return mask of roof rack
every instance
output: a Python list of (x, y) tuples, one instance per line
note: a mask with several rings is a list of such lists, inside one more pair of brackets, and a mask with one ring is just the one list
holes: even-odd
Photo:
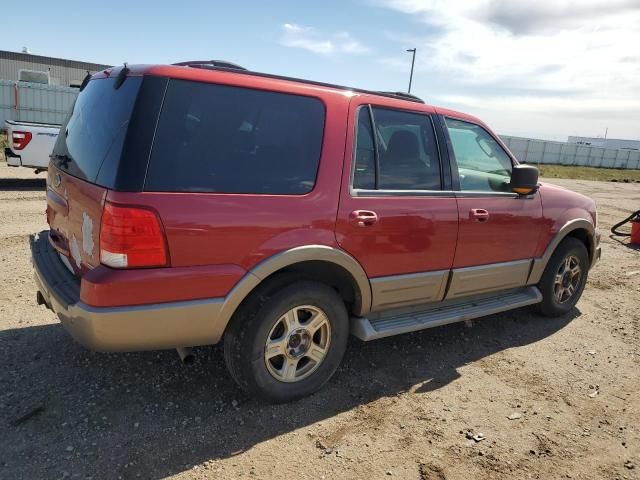
[(234, 63), (223, 60), (205, 60), (201, 61), (187, 61), (175, 63), (171, 65), (178, 66), (186, 66), (194, 68), (213, 69), (221, 68), (242, 70), (246, 71), (247, 69), (241, 66)]
[(245, 68), (227, 61), (212, 60), (206, 61), (194, 61), (182, 62), (171, 64), (177, 66), (186, 66), (211, 70), (227, 71), (232, 70), (236, 73), (257, 76), (267, 78), (297, 82), (317, 86), (326, 87), (366, 94), (375, 95), (404, 100), (419, 103), (425, 103), (422, 99), (414, 95), (404, 92), (373, 91), (334, 84), (304, 79), (273, 74), (251, 71)]
[(381, 91), (379, 92), (373, 92), (378, 94), (387, 95), (403, 98), (404, 99), (417, 102), (424, 103), (424, 101), (420, 98), (412, 94), (405, 92), (399, 92), (401, 91), (393, 92)]

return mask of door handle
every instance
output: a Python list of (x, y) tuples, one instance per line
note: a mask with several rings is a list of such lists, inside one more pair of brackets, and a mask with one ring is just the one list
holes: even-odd
[(356, 210), (350, 213), (350, 224), (360, 227), (365, 227), (374, 225), (378, 221), (378, 217), (376, 213), (372, 211), (364, 210)]
[(471, 209), (469, 213), (469, 218), (476, 221), (481, 223), (486, 222), (489, 220), (489, 212), (485, 209)]

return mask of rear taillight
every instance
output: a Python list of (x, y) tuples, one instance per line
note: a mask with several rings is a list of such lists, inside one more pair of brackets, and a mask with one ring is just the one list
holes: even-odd
[(107, 202), (105, 205), (102, 217), (100, 236), (100, 260), (104, 265), (115, 268), (156, 267), (168, 265), (168, 259), (166, 242), (159, 216), (154, 211), (142, 208), (117, 206)]
[(32, 133), (23, 131), (13, 131), (12, 134), (13, 150), (21, 150), (25, 148), (32, 139)]

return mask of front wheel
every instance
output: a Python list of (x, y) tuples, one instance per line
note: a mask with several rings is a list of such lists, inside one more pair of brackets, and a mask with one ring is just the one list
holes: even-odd
[(563, 240), (551, 257), (548, 263), (538, 286), (543, 296), (543, 301), (537, 305), (537, 310), (545, 316), (554, 317), (563, 315), (571, 310), (580, 299), (586, 283), (589, 265), (589, 256), (585, 245), (577, 239), (570, 237)]
[(342, 299), (335, 290), (321, 283), (310, 281), (301, 281), (284, 287), (269, 296), (259, 296), (240, 310), (233, 319), (224, 341), (225, 361), (230, 372), (239, 385), (250, 394), (275, 402), (285, 402), (316, 392), (332, 376), (339, 365), (345, 352), (349, 332), (347, 311)]

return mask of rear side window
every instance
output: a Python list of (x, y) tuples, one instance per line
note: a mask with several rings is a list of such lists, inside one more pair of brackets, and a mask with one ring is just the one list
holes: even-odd
[(107, 158), (120, 159), (131, 113), (142, 81), (142, 77), (128, 77), (118, 89), (114, 89), (115, 78), (91, 80), (77, 98), (66, 122), (61, 129), (53, 151), (53, 163), (59, 168), (72, 175), (91, 182), (95, 182), (102, 164)]
[(321, 152), (325, 114), (323, 102), (315, 98), (220, 85), (177, 80), (171, 80), (168, 86), (156, 133), (145, 184), (146, 191), (243, 193), (264, 194), (306, 194), (314, 187)]
[[(440, 164), (435, 135), (431, 121), (428, 115), (385, 108), (372, 108), (364, 107), (359, 110), (357, 132), (354, 179), (353, 184), (356, 189), (406, 190), (441, 190)], [(373, 115), (373, 126), (370, 120)]]

